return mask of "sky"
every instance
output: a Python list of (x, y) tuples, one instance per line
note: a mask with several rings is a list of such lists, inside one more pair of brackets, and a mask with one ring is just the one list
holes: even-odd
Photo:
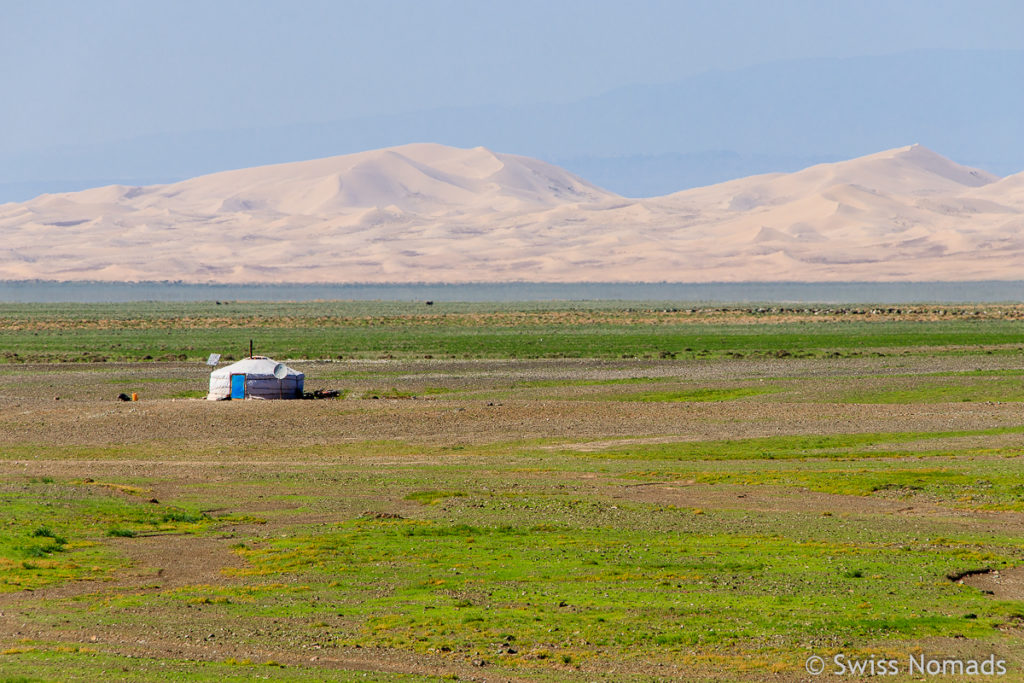
[(287, 0), (0, 0), (0, 89), (7, 104), (0, 108), (0, 154), (67, 145), (85, 145), (173, 131), (233, 129), (325, 121), (464, 105), (570, 101), (630, 84), (674, 82), (700, 73), (797, 58), (878, 55), (926, 48), (1021, 49), (1024, 4), (1016, 0), (863, 0), (843, 2), (822, 0), (504, 0)]

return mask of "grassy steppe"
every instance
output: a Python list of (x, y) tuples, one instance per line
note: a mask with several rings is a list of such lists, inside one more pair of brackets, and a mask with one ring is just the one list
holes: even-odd
[[(808, 655), (982, 657), (1006, 658), (1010, 680), (1024, 680), (1024, 584), (1016, 567), (1024, 564), (1022, 365), (1015, 308), (920, 309), (885, 312), (641, 308), (614, 305), (432, 308), (323, 303), (298, 307), (225, 305), (6, 308), (1, 339), (9, 362), (0, 373), (0, 680), (68, 680), (804, 680)], [(113, 363), (163, 352), (201, 359), (218, 344), (257, 333), (267, 354), (367, 359), (303, 365), (309, 386), (343, 389), (336, 401), (212, 403), (181, 398), (203, 392), (207, 370), (199, 363)], [(26, 364), (25, 359), (82, 357), (107, 357), (107, 362)], [(122, 405), (113, 396), (135, 389), (144, 400)]]
[(466, 304), (377, 304), (359, 303), (317, 304), (166, 304), (0, 305), (0, 359), (8, 362), (126, 360), (199, 360), (216, 351), (235, 358), (247, 354), (249, 339), (254, 339), (261, 354), (284, 358), (454, 357), (459, 358), (579, 358), (821, 355), (964, 350), (1019, 351), (1024, 343), (1024, 309), (1004, 306), (873, 308), (673, 308), (663, 304), (536, 304), (529, 306)]

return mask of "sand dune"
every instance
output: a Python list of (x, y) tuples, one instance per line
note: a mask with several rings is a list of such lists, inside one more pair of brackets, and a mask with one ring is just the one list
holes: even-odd
[(651, 199), (627, 199), (595, 186), (555, 166), (524, 157), (431, 144), (418, 144), (323, 159), (218, 173), (172, 184), (144, 187), (109, 186), (75, 193), (44, 195), (25, 203), (0, 205), (0, 279), (109, 280), (181, 280), (189, 282), (245, 282), (706, 281), (964, 280), (1024, 278), (1024, 173), (1002, 178), (957, 164), (917, 144), (844, 162), (815, 166), (796, 173), (757, 176)]

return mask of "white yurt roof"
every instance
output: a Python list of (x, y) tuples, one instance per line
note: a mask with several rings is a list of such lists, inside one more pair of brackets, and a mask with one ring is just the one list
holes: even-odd
[[(215, 370), (211, 373), (211, 377), (218, 378), (226, 378), (236, 374), (243, 374), (251, 378), (274, 378), (274, 369), (279, 363), (272, 359), (260, 356), (255, 356), (250, 358), (246, 358), (227, 366)], [(287, 377), (296, 378), (303, 378), (304, 374), (286, 366), (287, 370)]]

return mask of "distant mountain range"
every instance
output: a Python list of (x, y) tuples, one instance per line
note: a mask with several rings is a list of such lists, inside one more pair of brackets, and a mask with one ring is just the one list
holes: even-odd
[(571, 282), (926, 281), (1024, 279), (1024, 172), (1004, 178), (954, 163), (918, 144), (843, 162), (817, 165), (795, 173), (761, 175), (647, 199), (628, 199), (545, 162), (526, 157), (433, 144), (414, 144), (330, 158), (222, 172), (176, 183), (143, 187), (115, 185), (74, 193), (45, 195), (24, 203), (0, 205), (0, 279), (221, 282)]
[(258, 129), (175, 132), (103, 144), (13, 152), (0, 145), (0, 201), (22, 201), (42, 192), (77, 190), (112, 182), (139, 185), (173, 181), (222, 170), (343, 154), (428, 140), (461, 147), (479, 146), (512, 151), (554, 163), (625, 196), (647, 197), (766, 172), (791, 172), (812, 164), (851, 158), (916, 141), (959, 161), (1003, 176), (1024, 169), (1024, 136), (1019, 135), (1024, 109), (1024, 51), (970, 51), (932, 50), (885, 56), (779, 62), (731, 71), (717, 71), (665, 85), (634, 85), (571, 103), (467, 107)]

